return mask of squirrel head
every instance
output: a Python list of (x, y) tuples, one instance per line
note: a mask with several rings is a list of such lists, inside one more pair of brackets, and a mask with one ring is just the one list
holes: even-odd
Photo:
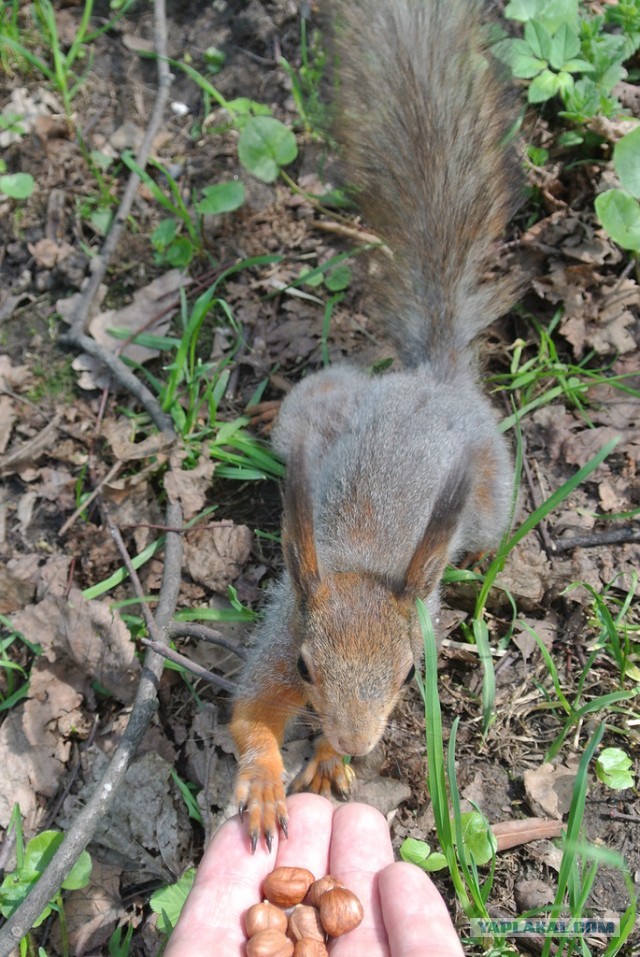
[(427, 526), (400, 581), (388, 580), (382, 575), (354, 570), (324, 573), (318, 564), (313, 527), (313, 507), (301, 453), (290, 458), (284, 508), (283, 550), (296, 601), (293, 630), (299, 642), (296, 666), (308, 700), (319, 716), (325, 736), (336, 752), (355, 756), (366, 754), (378, 743), (402, 688), (412, 680), (422, 644), (415, 608), (416, 597), (425, 598), (436, 592), (449, 554), (450, 543), (468, 495), (470, 482), (465, 472), (451, 480), (434, 503)]

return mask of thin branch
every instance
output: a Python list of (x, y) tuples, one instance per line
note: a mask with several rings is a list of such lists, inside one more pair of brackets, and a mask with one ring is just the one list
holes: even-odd
[[(117, 246), (131, 209), (139, 183), (138, 173), (132, 172), (125, 188), (119, 207), (100, 253), (93, 261), (90, 279), (82, 293), (72, 316), (71, 333), (74, 338), (86, 332), (91, 307)], [(173, 78), (168, 63), (165, 0), (154, 0), (154, 45), (155, 45), (158, 82), (156, 97), (149, 123), (136, 157), (136, 163), (141, 169), (145, 167), (155, 138), (161, 125)]]
[(164, 658), (182, 667), (195, 676), (226, 691), (233, 693), (237, 690), (237, 686), (232, 682), (222, 677), (217, 675), (170, 648), (150, 640), (142, 638), (141, 641), (145, 646)]
[(100, 493), (104, 485), (116, 477), (123, 466), (123, 462), (117, 461), (103, 478), (99, 482), (90, 494), (65, 522), (58, 532), (58, 537), (63, 537), (79, 517), (85, 512)]
[(188, 637), (214, 644), (219, 646), (233, 653), (245, 661), (247, 656), (245, 651), (236, 643), (230, 640), (217, 631), (200, 624), (175, 621), (170, 624), (168, 631), (169, 638), (184, 637)]
[(640, 528), (629, 526), (615, 529), (607, 529), (589, 534), (578, 535), (565, 539), (556, 540), (555, 547), (557, 552), (565, 552), (579, 547), (583, 548), (614, 544), (635, 543), (640, 542)]
[(72, 329), (58, 337), (60, 344), (74, 347), (78, 350), (91, 355), (107, 368), (117, 382), (136, 399), (149, 415), (156, 426), (160, 431), (169, 433), (173, 432), (172, 420), (161, 408), (158, 402), (151, 392), (126, 365), (122, 360), (106, 349), (90, 336), (83, 332)]

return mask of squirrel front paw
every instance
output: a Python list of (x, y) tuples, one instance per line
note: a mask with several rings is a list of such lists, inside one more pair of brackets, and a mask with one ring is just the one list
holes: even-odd
[(321, 738), (318, 742), (313, 756), (307, 765), (296, 777), (292, 783), (291, 788), (294, 792), (306, 790), (328, 797), (334, 792), (339, 798), (347, 799), (350, 795), (353, 783), (355, 779), (355, 774), (350, 764), (345, 764), (342, 755), (336, 752), (326, 739)]
[(248, 831), (252, 853), (255, 853), (260, 834), (263, 833), (269, 852), (271, 852), (277, 825), (287, 837), (288, 816), (285, 799), (285, 791), (282, 779), (282, 765), (270, 762), (257, 760), (241, 768), (237, 775), (235, 793), (241, 819), (248, 818)]

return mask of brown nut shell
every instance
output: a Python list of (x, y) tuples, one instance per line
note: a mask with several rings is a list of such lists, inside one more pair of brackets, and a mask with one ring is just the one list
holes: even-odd
[(309, 888), (315, 879), (313, 874), (304, 868), (284, 866), (274, 869), (265, 879), (263, 885), (263, 896), (272, 903), (284, 908), (291, 907), (301, 902), (306, 895)]
[(309, 889), (307, 897), (307, 903), (315, 907), (320, 907), (320, 899), (326, 891), (335, 887), (344, 887), (344, 884), (335, 877), (331, 875), (327, 875), (313, 882)]
[(328, 950), (323, 942), (310, 939), (304, 939), (299, 941), (295, 944), (294, 957), (328, 957)]
[(274, 929), (285, 933), (287, 929), (287, 918), (283, 911), (270, 902), (266, 901), (251, 906), (247, 911), (244, 918), (246, 935), (250, 937), (261, 931), (269, 929)]
[(320, 905), (320, 915), (323, 927), (330, 936), (337, 937), (349, 932), (359, 925), (363, 918), (363, 909), (361, 903), (354, 893), (343, 887), (335, 887), (322, 894)]
[(320, 915), (318, 909), (312, 906), (301, 904), (297, 904), (289, 916), (287, 935), (295, 942), (305, 939), (315, 940), (324, 943), (326, 935), (320, 919)]
[(294, 949), (294, 944), (283, 932), (273, 929), (267, 929), (257, 933), (248, 940), (245, 946), (246, 957), (293, 957)]

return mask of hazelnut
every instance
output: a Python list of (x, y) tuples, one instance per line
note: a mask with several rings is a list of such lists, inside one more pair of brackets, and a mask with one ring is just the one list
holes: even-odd
[(310, 886), (315, 880), (314, 875), (304, 868), (283, 866), (275, 869), (265, 878), (263, 885), (263, 896), (272, 903), (285, 908), (293, 906), (301, 902), (305, 897)]
[(304, 939), (299, 941), (295, 944), (294, 957), (328, 957), (328, 951), (324, 943), (316, 940), (308, 939)]
[(363, 918), (363, 907), (354, 893), (343, 887), (335, 887), (328, 890), (322, 895), (320, 903), (320, 915), (323, 927), (330, 936), (337, 937), (352, 930), (360, 924)]
[(318, 911), (315, 907), (301, 904), (298, 904), (293, 910), (289, 917), (287, 934), (294, 942), (307, 939), (323, 942), (325, 941), (325, 933), (320, 919), (320, 915)]
[(287, 918), (283, 911), (269, 902), (264, 902), (255, 904), (248, 909), (245, 915), (245, 928), (247, 937), (251, 937), (262, 930), (272, 929), (278, 930), (284, 933), (287, 929)]
[(273, 929), (267, 929), (258, 932), (249, 939), (245, 946), (246, 957), (292, 957), (294, 950), (294, 944), (283, 932)]
[(314, 907), (320, 907), (320, 899), (326, 891), (335, 887), (344, 887), (344, 884), (332, 875), (327, 875), (316, 881), (310, 886), (307, 898), (307, 902)]

